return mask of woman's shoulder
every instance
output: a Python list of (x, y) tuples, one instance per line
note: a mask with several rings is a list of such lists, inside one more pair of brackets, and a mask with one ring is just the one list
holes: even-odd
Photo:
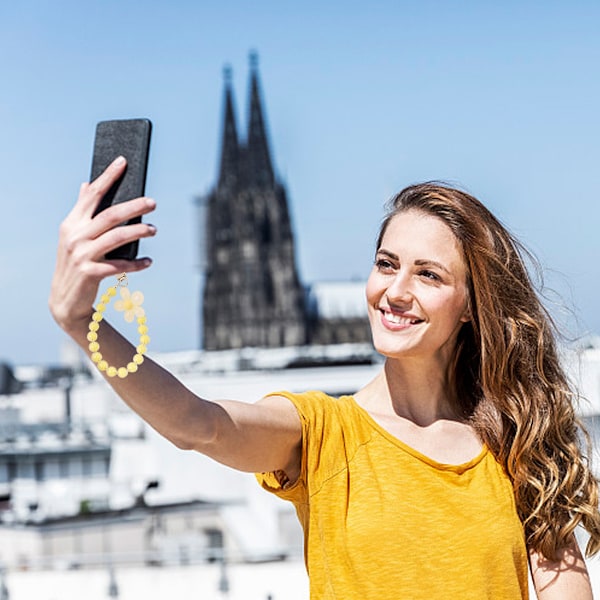
[(278, 397), (287, 399), (295, 406), (302, 419), (312, 422), (329, 422), (343, 420), (351, 417), (355, 411), (356, 405), (351, 395), (335, 396), (319, 390), (311, 390), (299, 393), (287, 391), (279, 391), (268, 395), (271, 397)]

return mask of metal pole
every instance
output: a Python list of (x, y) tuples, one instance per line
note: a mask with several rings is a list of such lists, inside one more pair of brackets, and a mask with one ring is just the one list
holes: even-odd
[(5, 579), (6, 577), (4, 568), (0, 568), (0, 600), (10, 600), (10, 595)]
[(227, 564), (226, 559), (224, 553), (220, 560), (220, 576), (218, 586), (219, 591), (225, 596), (229, 593), (230, 589), (230, 585), (229, 578), (227, 570)]
[(109, 568), (109, 579), (108, 594), (109, 598), (119, 598), (119, 590), (113, 566), (111, 565)]

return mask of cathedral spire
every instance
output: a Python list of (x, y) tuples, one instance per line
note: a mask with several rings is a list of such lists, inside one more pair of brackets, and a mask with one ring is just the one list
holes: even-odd
[(304, 287), (300, 280), (296, 266), (293, 234), (284, 186), (275, 180), (267, 139), (258, 81), (256, 53), (250, 55), (250, 97), (248, 134), (243, 141), (238, 140), (234, 116), (230, 72), (226, 70), (223, 142), (219, 182), (206, 199), (206, 267), (203, 294), (203, 347), (207, 350), (266, 347), (297, 346), (306, 344), (308, 328)]
[(263, 113), (258, 76), (258, 54), (253, 51), (249, 55), (250, 67), (250, 103), (247, 148), (248, 154), (249, 178), (260, 185), (272, 185), (274, 181), (274, 176)]
[(233, 99), (232, 82), (232, 71), (231, 67), (227, 65), (223, 70), (224, 80), (224, 108), (223, 127), (221, 151), (221, 157), (219, 173), (219, 184), (225, 184), (237, 176), (239, 151), (239, 143), (237, 131)]

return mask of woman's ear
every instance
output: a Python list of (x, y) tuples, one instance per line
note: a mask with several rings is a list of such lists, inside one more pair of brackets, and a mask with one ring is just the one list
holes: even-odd
[(468, 297), (466, 306), (464, 311), (460, 318), (461, 323), (462, 322), (467, 322), (471, 321), (472, 317), (471, 305), (470, 298), (469, 299)]

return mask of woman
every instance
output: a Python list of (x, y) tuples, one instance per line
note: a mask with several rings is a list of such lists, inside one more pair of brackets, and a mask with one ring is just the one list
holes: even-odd
[[(305, 552), (313, 599), (450, 598), (528, 598), (528, 565), (540, 600), (592, 598), (588, 574), (573, 532), (579, 523), (589, 531), (588, 554), (600, 549), (600, 523), (596, 483), (578, 446), (578, 426), (572, 408), (572, 395), (558, 360), (550, 323), (531, 285), (515, 242), (483, 205), (463, 192), (438, 184), (424, 184), (407, 188), (395, 198), (379, 235), (375, 264), (367, 285), (367, 301), (375, 348), (387, 358), (380, 375), (353, 396), (334, 399), (318, 392), (272, 394), (252, 405), (233, 401), (213, 402), (197, 397), (161, 367), (146, 359), (135, 377), (109, 379), (116, 392), (151, 425), (180, 448), (194, 449), (239, 470), (256, 472), (263, 487), (294, 503), (305, 532)], [(124, 243), (156, 234), (151, 224), (114, 228), (130, 218), (152, 212), (156, 203), (143, 197), (92, 216), (96, 205), (125, 166), (117, 160), (94, 183), (83, 184), (77, 204), (62, 225), (50, 303), (53, 318), (84, 348), (99, 283), (103, 278), (148, 267), (150, 260), (104, 261), (105, 252)], [(131, 345), (107, 325), (102, 326), (102, 348), (111, 363), (126, 364), (133, 352)]]

